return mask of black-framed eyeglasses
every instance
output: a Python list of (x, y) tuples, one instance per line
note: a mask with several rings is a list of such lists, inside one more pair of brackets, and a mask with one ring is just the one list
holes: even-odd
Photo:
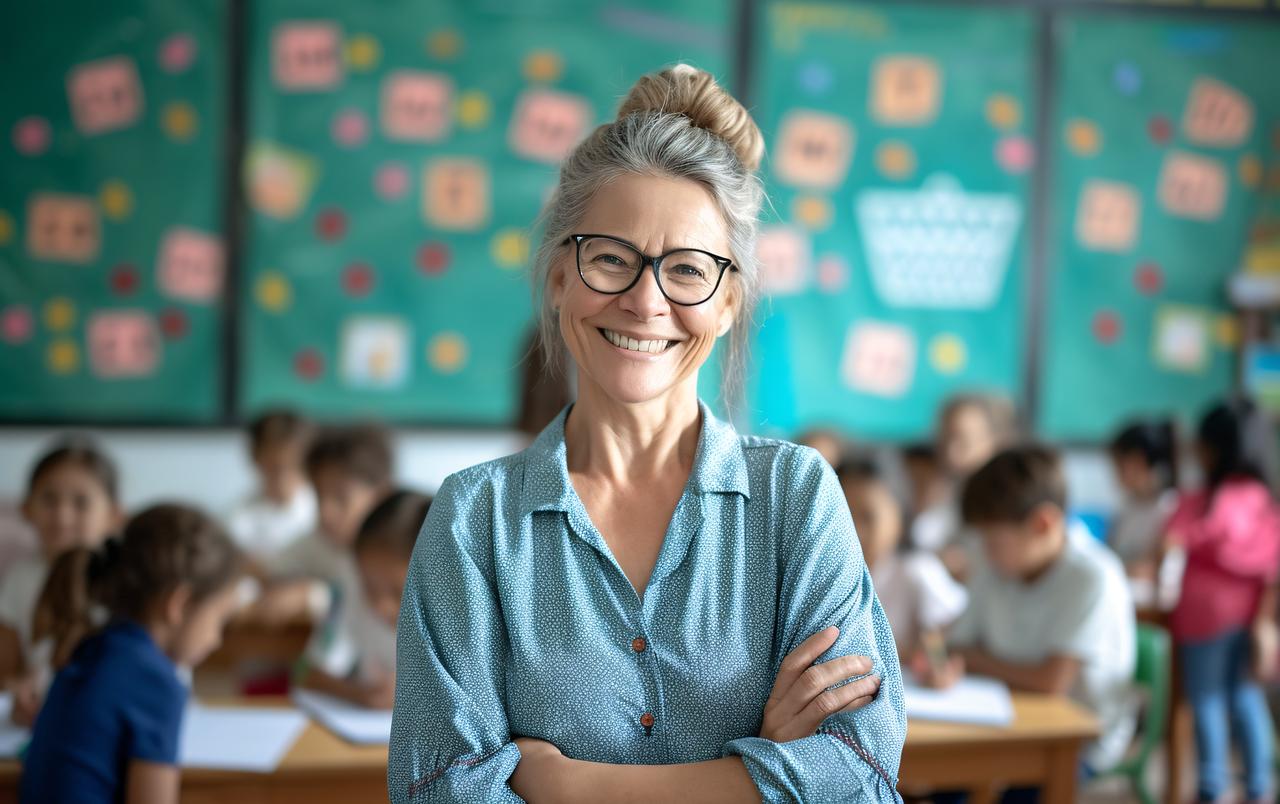
[(645, 255), (630, 243), (610, 236), (597, 234), (572, 234), (563, 243), (575, 243), (577, 267), (582, 281), (591, 289), (602, 294), (615, 295), (627, 292), (639, 281), (646, 267), (651, 267), (660, 290), (669, 301), (680, 306), (693, 306), (706, 302), (715, 294), (726, 270), (738, 271), (731, 259), (698, 249), (676, 249), (655, 257)]

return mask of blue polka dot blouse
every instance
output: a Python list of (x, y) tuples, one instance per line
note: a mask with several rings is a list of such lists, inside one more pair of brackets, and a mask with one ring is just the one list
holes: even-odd
[[(675, 511), (643, 599), (637, 596), (571, 485), (566, 464), (563, 411), (526, 451), (464, 470), (447, 478), (431, 507), (412, 560), (399, 619), (396, 702), (389, 757), (388, 787), (393, 802), (519, 802), (507, 783), (521, 756), (512, 735), (548, 740), (570, 758), (618, 764), (674, 764), (740, 755), (766, 802), (895, 801), (898, 766), (906, 730), (901, 678), (893, 636), (874, 591), (838, 481), (816, 451), (784, 442), (740, 435), (705, 408), (693, 471)], [(783, 657), (809, 636), (833, 624), (841, 628), (839, 640), (821, 662), (845, 654), (869, 655), (883, 681), (877, 699), (855, 712), (834, 714), (813, 736), (781, 744), (757, 737), (766, 700)]]

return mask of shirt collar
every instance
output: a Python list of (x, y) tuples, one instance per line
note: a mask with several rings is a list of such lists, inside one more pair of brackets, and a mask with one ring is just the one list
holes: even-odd
[[(564, 428), (570, 406), (563, 409), (524, 452), (525, 467), (521, 493), (521, 508), (523, 513), (542, 510), (569, 511), (574, 494), (568, 474)], [(715, 417), (707, 406), (699, 401), (702, 423), (688, 489), (696, 493), (738, 493), (749, 499), (749, 482), (745, 456), (740, 438), (732, 425)]]

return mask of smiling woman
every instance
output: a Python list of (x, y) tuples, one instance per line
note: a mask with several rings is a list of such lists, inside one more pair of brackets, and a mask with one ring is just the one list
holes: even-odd
[(540, 334), (553, 371), (571, 357), (578, 375), (578, 397), (524, 452), (453, 474), (442, 486), (415, 548), (399, 619), (396, 705), (388, 776), (392, 801), (893, 801), (905, 723), (897, 653), (831, 468), (811, 449), (738, 434), (697, 400), (697, 375), (719, 339), (726, 338), (727, 395), (739, 389), (747, 329), (758, 286), (754, 247), (761, 192), (755, 173), (764, 146), (747, 112), (707, 74), (682, 65), (640, 79), (611, 123), (598, 127), (567, 159), (546, 215), (534, 273), (541, 300)]

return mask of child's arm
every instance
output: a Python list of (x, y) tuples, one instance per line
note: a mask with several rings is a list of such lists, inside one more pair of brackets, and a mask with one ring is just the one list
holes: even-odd
[(966, 668), (970, 673), (995, 678), (1004, 682), (1013, 689), (1051, 695), (1065, 695), (1069, 693), (1078, 678), (1082, 665), (1080, 660), (1070, 656), (1052, 655), (1038, 663), (1026, 664), (997, 659), (982, 648), (972, 647), (961, 652)]
[(180, 770), (178, 766), (134, 759), (130, 761), (127, 774), (127, 793), (124, 800), (129, 804), (178, 804), (180, 791)]
[(16, 630), (6, 624), (0, 624), (0, 681), (7, 681), (22, 676), (25, 672), (25, 666), (20, 637)]
[(395, 683), (394, 674), (383, 675), (370, 682), (362, 681), (357, 678), (340, 678), (317, 668), (307, 667), (302, 670), (300, 683), (304, 688), (324, 693), (373, 709), (391, 709), (394, 704)]

